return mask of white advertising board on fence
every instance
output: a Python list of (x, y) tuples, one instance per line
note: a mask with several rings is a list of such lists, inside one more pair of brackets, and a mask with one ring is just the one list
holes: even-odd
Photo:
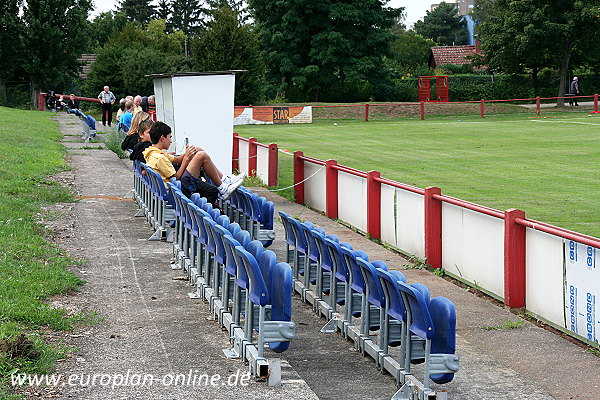
[(269, 149), (261, 146), (257, 146), (257, 164), (256, 162), (257, 168), (256, 174), (264, 183), (268, 183), (269, 155)]
[(326, 210), (326, 176), (324, 166), (309, 162), (304, 162), (304, 179), (307, 179), (304, 183), (305, 204), (317, 210), (322, 211)]
[(422, 259), (425, 259), (424, 244), (424, 196), (420, 194), (396, 188), (382, 183), (381, 188), (381, 240), (407, 253), (412, 254)]
[(235, 107), (233, 123), (235, 125), (262, 124), (278, 124), (301, 123), (312, 123), (312, 106), (259, 106), (257, 107)]
[(338, 170), (338, 218), (348, 223), (359, 230), (367, 231), (366, 221), (367, 205), (366, 182), (366, 178), (361, 177), (344, 172)]
[(247, 141), (242, 140), (238, 140), (239, 147), (238, 150), (239, 150), (238, 159), (239, 170), (240, 172), (244, 172), (249, 175), (251, 171), (248, 171), (248, 157), (249, 145)]
[(504, 296), (504, 220), (490, 216), (447, 203), (443, 203), (442, 208), (442, 265), (447, 271), (501, 298)]
[(566, 317), (566, 328), (571, 331), (593, 342), (598, 343), (600, 334), (600, 314), (596, 305), (596, 301), (600, 296), (600, 261), (598, 257), (598, 249), (574, 241), (564, 240), (565, 276), (565, 302), (564, 306)]
[(563, 240), (559, 237), (527, 227), (526, 232), (526, 309), (538, 316), (561, 327), (565, 326), (563, 293), (564, 287), (564, 273)]

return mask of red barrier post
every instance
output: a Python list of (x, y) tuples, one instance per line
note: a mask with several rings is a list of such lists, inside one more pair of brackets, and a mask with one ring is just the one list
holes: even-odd
[(367, 231), (370, 236), (377, 239), (381, 239), (381, 183), (376, 181), (375, 178), (380, 178), (380, 171), (369, 171), (367, 175)]
[(425, 114), (425, 104), (424, 102), (420, 102), (420, 119), (423, 120), (424, 120)]
[(481, 99), (480, 104), (480, 117), (483, 118), (485, 117), (484, 110), (484, 99)]
[(434, 187), (429, 187), (425, 189), (424, 197), (425, 217), (425, 255), (427, 264), (432, 268), (437, 269), (442, 267), (442, 201), (434, 198), (434, 195), (440, 195), (441, 191), (440, 188)]
[(233, 134), (232, 153), (232, 170), (237, 171), (239, 171), (239, 137), (238, 133), (234, 132)]
[(271, 143), (269, 146), (268, 174), (268, 180), (267, 184), (270, 188), (278, 185), (278, 144)]
[(369, 103), (365, 104), (365, 118), (364, 116), (365, 122), (369, 122), (369, 104), (367, 104)]
[(597, 113), (598, 113), (598, 94), (594, 94), (594, 112)]
[(295, 151), (294, 154), (294, 198), (296, 203), (300, 204), (304, 204), (304, 162), (302, 159), (303, 155), (303, 151)]
[(248, 175), (251, 176), (256, 176), (257, 168), (257, 143), (256, 145), (257, 139), (255, 138), (250, 138), (248, 144)]
[(510, 209), (505, 211), (504, 226), (504, 304), (510, 308), (520, 308), (525, 307), (526, 283), (526, 227), (516, 223), (517, 218), (525, 219), (525, 214), (522, 210)]
[(334, 167), (338, 162), (334, 160), (328, 160), (325, 162), (326, 184), (326, 214), (329, 218), (333, 219), (338, 217), (338, 171)]
[(538, 116), (540, 115), (541, 107), (541, 103), (540, 96), (537, 96), (536, 99), (536, 115)]
[(46, 93), (40, 93), (38, 97), (38, 110), (40, 111), (44, 111), (45, 109), (45, 101)]

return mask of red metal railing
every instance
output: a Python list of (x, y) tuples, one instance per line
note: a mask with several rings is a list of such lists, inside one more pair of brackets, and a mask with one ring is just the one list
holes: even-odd
[(245, 158), (240, 156), (239, 142), (243, 141), (248, 143), (247, 165), (248, 176), (256, 176), (257, 172), (258, 153), (257, 148), (259, 147), (268, 149), (268, 160), (267, 185), (271, 187), (278, 185), (278, 148), (277, 144), (272, 143), (268, 145), (257, 142), (257, 138), (251, 138), (247, 139), (240, 136), (234, 132), (233, 135), (232, 162), (232, 170), (240, 170), (240, 162)]

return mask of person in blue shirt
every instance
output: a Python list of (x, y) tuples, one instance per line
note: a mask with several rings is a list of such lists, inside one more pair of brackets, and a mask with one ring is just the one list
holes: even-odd
[(125, 107), (126, 107), (126, 111), (120, 116), (120, 127), (123, 131), (128, 132), (131, 126), (131, 124), (133, 117), (133, 112), (132, 112), (135, 106), (134, 102), (132, 101), (127, 101)]

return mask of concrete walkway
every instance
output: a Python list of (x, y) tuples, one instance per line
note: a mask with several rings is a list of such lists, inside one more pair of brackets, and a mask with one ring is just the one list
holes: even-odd
[[(389, 399), (396, 390), (394, 379), (377, 371), (372, 360), (354, 352), (352, 344), (336, 334), (323, 334), (318, 331), (327, 322), (313, 315), (312, 309), (294, 298), (293, 320), (298, 324), (298, 337), (282, 356), (284, 386), (270, 389), (264, 382), (251, 381), (246, 385), (223, 385), (248, 370), (239, 360), (227, 360), (221, 350), (228, 347), (227, 336), (210, 317), (207, 304), (187, 298), (191, 288), (178, 271), (170, 270), (171, 245), (163, 242), (147, 242), (152, 230), (142, 218), (134, 218), (136, 203), (124, 198), (132, 185), (131, 163), (127, 160), (119, 160), (111, 151), (96, 149), (100, 145), (78, 143), (80, 124), (74, 116), (59, 113), (58, 118), (72, 170), (56, 177), (82, 198), (78, 203), (63, 206), (64, 217), (54, 229), (56, 238), (71, 255), (84, 260), (74, 271), (88, 282), (77, 295), (55, 298), (53, 304), (74, 312), (95, 311), (105, 318), (103, 322), (61, 338), (78, 349), (57, 370), (65, 377), (75, 373), (74, 384), (61, 386), (52, 396), (67, 399), (285, 399)], [(457, 351), (461, 358), (461, 369), (453, 382), (437, 389), (448, 390), (450, 399), (596, 399), (600, 390), (600, 359), (566, 340), (528, 322), (516, 329), (484, 330), (519, 319), (508, 311), (424, 270), (408, 269), (403, 271), (410, 282), (420, 282), (429, 287), (433, 296), (444, 295), (456, 303), (458, 318)], [(382, 259), (395, 269), (402, 269), (409, 264), (405, 259), (324, 216), (268, 192), (259, 192), (274, 202), (276, 209), (313, 222), (368, 253), (371, 259)], [(199, 379), (204, 374), (221, 376), (216, 385), (168, 384), (175, 373)], [(126, 377), (128, 370), (131, 378), (135, 374), (152, 374), (153, 385), (116, 385), (120, 374)], [(285, 259), (282, 225), (277, 223), (277, 239), (272, 247), (280, 260)], [(112, 374), (111, 386), (101, 385), (102, 379), (86, 382), (87, 374)]]

